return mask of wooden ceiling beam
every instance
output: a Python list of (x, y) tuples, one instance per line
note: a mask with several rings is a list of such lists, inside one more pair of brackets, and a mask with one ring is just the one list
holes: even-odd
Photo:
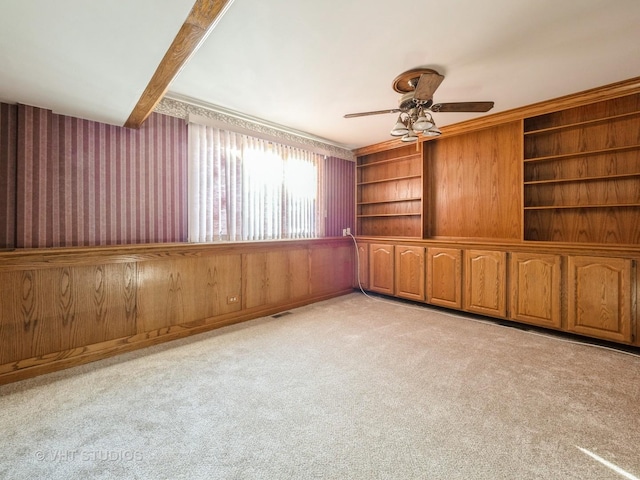
[(139, 128), (151, 113), (167, 91), (171, 83), (188, 60), (197, 50), (216, 20), (225, 8), (229, 0), (196, 0), (189, 14), (155, 72), (126, 122), (124, 126), (130, 128)]

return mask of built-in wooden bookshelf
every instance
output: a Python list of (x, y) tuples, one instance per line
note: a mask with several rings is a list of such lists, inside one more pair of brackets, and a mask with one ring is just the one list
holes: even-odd
[(524, 240), (570, 242), (640, 244), (640, 94), (632, 94), (524, 119)]
[(445, 307), (640, 347), (640, 268), (640, 77), (630, 80), (441, 128), (442, 137), (422, 141), (422, 155), (394, 140), (358, 149), (357, 211), (358, 217), (358, 248), (369, 264), (361, 268), (360, 277), (369, 280), (367, 290)]
[(379, 236), (423, 238), (423, 157), (421, 149), (413, 144), (390, 150), (374, 152), (359, 156), (357, 162), (357, 234), (364, 236)]

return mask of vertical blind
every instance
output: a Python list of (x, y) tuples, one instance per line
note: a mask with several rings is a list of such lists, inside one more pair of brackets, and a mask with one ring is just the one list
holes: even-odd
[(323, 156), (309, 151), (207, 126), (190, 123), (188, 129), (189, 144), (188, 199), (188, 217), (189, 241), (196, 242), (285, 239), (290, 238), (311, 238), (324, 236)]

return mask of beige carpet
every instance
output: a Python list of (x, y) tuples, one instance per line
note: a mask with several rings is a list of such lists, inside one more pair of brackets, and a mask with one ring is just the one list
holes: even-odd
[(54, 374), (0, 387), (0, 479), (367, 479), (633, 479), (640, 474), (640, 358), (618, 352), (567, 343), (515, 329), (489, 325), (426, 308), (381, 302), (357, 293), (298, 309), (280, 318), (264, 318)]

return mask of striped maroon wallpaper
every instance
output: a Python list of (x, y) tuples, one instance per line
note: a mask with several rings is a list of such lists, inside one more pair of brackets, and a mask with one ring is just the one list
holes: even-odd
[(139, 131), (55, 114), (50, 111), (28, 106), (18, 105), (16, 247), (35, 247), (104, 245), (186, 241), (186, 186), (187, 130), (183, 119), (153, 113)]
[(16, 174), (17, 120), (17, 106), (0, 103), (0, 248), (13, 248), (15, 245), (15, 226), (16, 186), (15, 182)]
[(328, 237), (342, 235), (342, 229), (348, 226), (355, 235), (355, 162), (332, 157), (325, 159), (325, 169), (326, 189), (325, 193), (327, 214), (326, 216), (325, 235)]
[[(174, 242), (187, 241), (187, 128), (184, 120), (155, 113), (150, 116), (140, 130), (133, 130), (56, 114), (48, 110), (22, 105), (0, 104), (0, 248), (28, 248)], [(354, 191), (355, 163), (331, 157), (325, 160), (326, 197), (327, 201), (326, 236), (340, 236), (346, 226), (354, 228)]]

